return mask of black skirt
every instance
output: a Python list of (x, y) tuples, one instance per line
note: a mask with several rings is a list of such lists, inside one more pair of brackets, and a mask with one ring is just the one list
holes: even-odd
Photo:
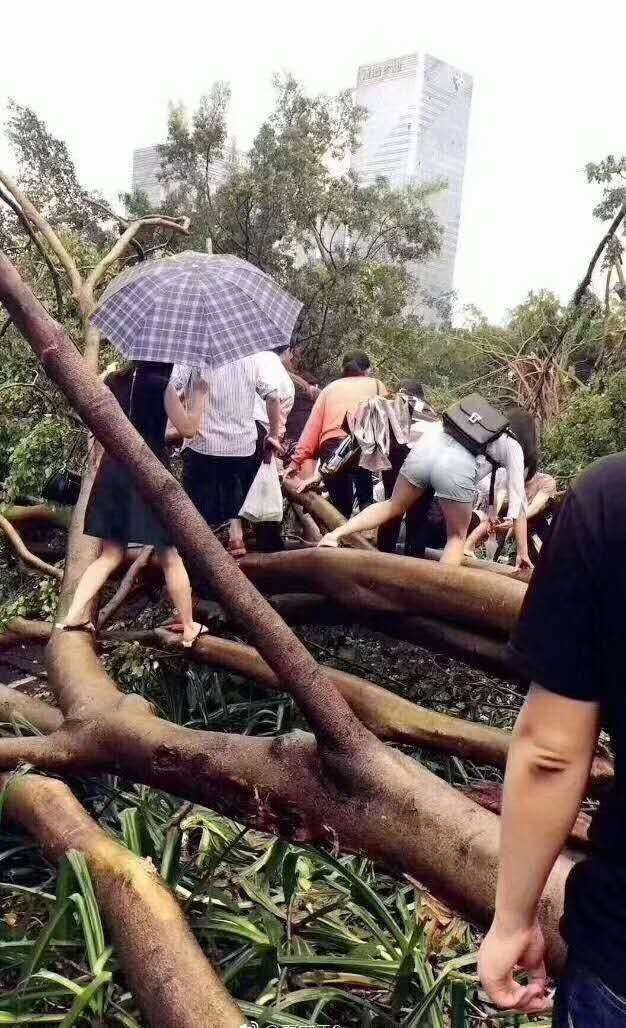
[(170, 534), (158, 516), (138, 491), (130, 475), (120, 463), (104, 454), (87, 505), (84, 528), (85, 534), (126, 545), (133, 544), (151, 545), (161, 548), (173, 545)]
[(256, 454), (246, 457), (215, 456), (202, 454), (188, 448), (183, 451), (183, 482), (185, 489), (196, 507), (209, 525), (217, 526), (232, 518), (237, 517), (258, 469), (260, 462)]

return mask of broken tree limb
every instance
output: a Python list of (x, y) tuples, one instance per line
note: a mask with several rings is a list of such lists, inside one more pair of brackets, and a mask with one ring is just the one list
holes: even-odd
[(393, 614), (420, 614), (507, 636), (517, 620), (526, 588), (523, 584), (502, 576), (489, 575), (469, 568), (436, 565), (430, 561), (375, 552), (367, 553), (325, 547), (271, 554), (248, 554), (240, 560), (239, 566), (264, 593), (313, 592), (324, 595), (347, 608)]
[(17, 525), (31, 522), (40, 523), (46, 523), (56, 527), (68, 529), (71, 521), (73, 508), (44, 502), (31, 505), (0, 506), (0, 514), (13, 525)]
[[(343, 851), (362, 854), (415, 877), (456, 910), (476, 923), (486, 924), (492, 915), (498, 864), (499, 819), (401, 753), (377, 743), (366, 751), (378, 786), (364, 789), (362, 780), (336, 772), (336, 763), (329, 763), (313, 736), (297, 732), (276, 739), (254, 738), (181, 728), (129, 706), (72, 724), (67, 733), (72, 739), (73, 753), (68, 752), (64, 770), (91, 773), (105, 770), (195, 801), (258, 828), (297, 842), (325, 844)], [(572, 864), (563, 856), (557, 860), (542, 900), (540, 917), (546, 934), (548, 962), (555, 969), (561, 966), (565, 950), (558, 930), (565, 880)], [(0, 739), (0, 767), (5, 765), (4, 742)], [(23, 740), (24, 752), (33, 756), (31, 741)], [(62, 766), (57, 754), (52, 768), (58, 772)], [(10, 761), (14, 762), (17, 747), (12, 747)]]
[[(329, 501), (310, 489), (300, 494), (291, 480), (285, 478), (282, 483), (284, 492), (290, 502), (303, 508), (326, 533), (346, 523), (346, 519)], [(376, 547), (360, 533), (354, 533), (344, 539), (345, 545), (349, 548), (361, 549), (375, 551)]]
[(176, 900), (150, 862), (139, 858), (103, 831), (91, 818), (66, 785), (59, 781), (28, 774), (0, 781), (0, 788), (6, 785), (4, 810), (11, 820), (20, 824), (36, 837), (50, 858), (58, 862), (72, 850), (79, 850), (85, 857), (103, 917), (137, 1001), (149, 1024), (159, 1028), (206, 1028), (213, 1025), (222, 1028), (241, 1028), (245, 1019), (210, 965), (193, 935)]
[(130, 567), (126, 572), (115, 594), (101, 611), (98, 623), (99, 630), (103, 628), (113, 615), (124, 603), (136, 582), (138, 577), (151, 558), (154, 548), (153, 546), (143, 546)]
[[(429, 710), (357, 676), (326, 666), (325, 672), (363, 723), (379, 738), (393, 742), (418, 744), (445, 751), (481, 763), (504, 767), (511, 735), (505, 731)], [(204, 635), (191, 650), (183, 649), (181, 635), (162, 630), (132, 633), (132, 638), (146, 645), (154, 645), (177, 653), (195, 662), (234, 671), (273, 691), (283, 691), (278, 678), (254, 648), (216, 636)]]
[(46, 576), (61, 580), (63, 576), (62, 570), (50, 564), (38, 557), (29, 550), (22, 539), (19, 533), (10, 522), (0, 514), (0, 529), (4, 534), (20, 559), (26, 566), (38, 571)]
[(21, 692), (17, 689), (6, 686), (0, 684), (0, 723), (8, 725), (25, 722), (33, 726), (37, 731), (48, 734), (60, 729), (63, 723), (63, 716), (61, 712), (44, 702)]

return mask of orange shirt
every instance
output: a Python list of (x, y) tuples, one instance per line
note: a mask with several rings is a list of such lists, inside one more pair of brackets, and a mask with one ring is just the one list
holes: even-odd
[(351, 376), (336, 380), (324, 388), (317, 398), (299, 440), (292, 461), (299, 468), (304, 461), (316, 458), (323, 443), (335, 437), (338, 441), (346, 436), (344, 425), (346, 414), (353, 413), (362, 402), (377, 395), (387, 396), (386, 387), (376, 379), (369, 376)]

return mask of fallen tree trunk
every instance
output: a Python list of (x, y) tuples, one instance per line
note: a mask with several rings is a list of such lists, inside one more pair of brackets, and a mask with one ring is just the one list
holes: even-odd
[[(502, 786), (496, 783), (489, 782), (461, 788), (462, 792), (474, 800), (482, 807), (499, 815), (502, 807)], [(583, 811), (580, 811), (570, 832), (569, 839), (569, 845), (576, 849), (588, 850), (590, 844), (589, 833), (591, 822), (591, 817)]]
[(442, 621), (417, 615), (380, 612), (357, 607), (342, 607), (340, 603), (330, 602), (328, 598), (317, 594), (289, 594), (270, 595), (270, 602), (289, 624), (342, 624), (353, 621), (394, 638), (426, 647), (463, 661), (472, 666), (508, 679), (519, 679), (519, 671), (515, 666), (505, 640), (492, 637)]
[(105, 922), (139, 1006), (150, 1024), (164, 1028), (204, 1028), (208, 1026), (240, 1028), (246, 1020), (214, 972), (193, 935), (176, 900), (150, 862), (139, 858), (104, 832), (90, 817), (64, 783), (28, 774), (11, 779), (0, 776), (0, 792), (5, 785), (4, 809), (9, 819), (21, 825), (37, 838), (50, 860), (59, 861), (74, 849), (84, 855)]
[(503, 636), (508, 635), (517, 620), (526, 588), (522, 583), (467, 568), (436, 565), (430, 561), (375, 552), (365, 554), (341, 549), (316, 548), (272, 554), (248, 554), (240, 560), (240, 567), (255, 584), (267, 594), (286, 592), (314, 592), (325, 596), (352, 610), (396, 614), (421, 614)]

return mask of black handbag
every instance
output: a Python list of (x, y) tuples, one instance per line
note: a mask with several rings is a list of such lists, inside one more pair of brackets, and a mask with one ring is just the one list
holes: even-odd
[(73, 470), (69, 466), (72, 462), (81, 441), (79, 436), (72, 445), (68, 454), (64, 467), (56, 469), (45, 482), (42, 489), (42, 497), (48, 501), (70, 506), (74, 506), (78, 502), (81, 484), (81, 472)]
[(489, 445), (509, 431), (509, 421), (503, 414), (490, 404), (478, 392), (469, 395), (450, 407), (442, 415), (444, 431), (476, 457), (483, 456), (492, 466), (489, 499), (489, 503), (493, 506), (497, 465), (486, 452)]

